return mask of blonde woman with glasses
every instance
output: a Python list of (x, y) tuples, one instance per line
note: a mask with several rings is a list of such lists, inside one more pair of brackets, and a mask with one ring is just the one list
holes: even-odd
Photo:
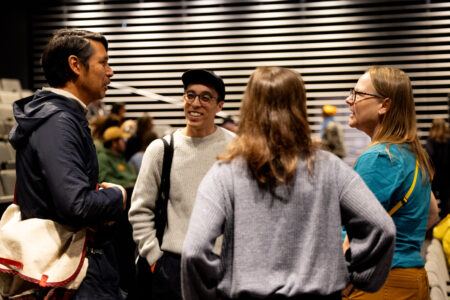
[(374, 66), (362, 75), (346, 100), (350, 110), (349, 125), (367, 134), (371, 139), (371, 144), (355, 163), (355, 169), (391, 216), (396, 226), (397, 232), (394, 256), (389, 275), (383, 287), (377, 293), (367, 293), (349, 287), (344, 293), (347, 299), (397, 299), (428, 299), (428, 281), (420, 251), (425, 238), (430, 213), (430, 223), (437, 217), (437, 207), (434, 199), (430, 210), (431, 179), (433, 174), (426, 152), (421, 145), (417, 135), (413, 93), (409, 77), (400, 69), (383, 66)]
[[(200, 185), (182, 253), (182, 290), (184, 299), (301, 299), (306, 300), (341, 299), (341, 290), (350, 282), (365, 290), (376, 290), (381, 286), (388, 273), (393, 249), (395, 229), (393, 223), (385, 211), (357, 174), (336, 156), (313, 146), (307, 118), (305, 88), (301, 76), (292, 70), (276, 67), (260, 67), (252, 75), (245, 92), (240, 115), (239, 133), (219, 162), (212, 167)], [(356, 247), (346, 262), (342, 251), (340, 231), (341, 221), (350, 228), (349, 232)], [(224, 237), (220, 256), (213, 252), (214, 241), (222, 233)], [(349, 277), (347, 266), (352, 270)]]

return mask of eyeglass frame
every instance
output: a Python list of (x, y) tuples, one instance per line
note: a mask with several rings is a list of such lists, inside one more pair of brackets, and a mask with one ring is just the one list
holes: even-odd
[(359, 99), (357, 102), (356, 98), (357, 94), (369, 96), (382, 99), (384, 98), (386, 98), (380, 95), (363, 92), (358, 91), (353, 88), (351, 88), (350, 91), (350, 95), (353, 101), (348, 101), (350, 105), (355, 105), (355, 104), (364, 100), (370, 99), (371, 98), (367, 98)]
[[(209, 93), (205, 93), (197, 94), (196, 93), (191, 91), (188, 91), (183, 94), (183, 99), (190, 104), (194, 103), (197, 98), (198, 98), (200, 103), (204, 105), (205, 104), (209, 105), (213, 100), (217, 100), (218, 98), (211, 95), (210, 99), (208, 101), (202, 100), (202, 98), (201, 97), (205, 95), (210, 95)], [(187, 97), (189, 93), (195, 95), (195, 97), (191, 100)]]

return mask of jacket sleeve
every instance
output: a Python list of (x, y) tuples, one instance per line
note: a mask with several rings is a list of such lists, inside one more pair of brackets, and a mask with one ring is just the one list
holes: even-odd
[(222, 234), (226, 218), (226, 207), (225, 203), (230, 203), (230, 197), (224, 185), (225, 177), (231, 178), (231, 174), (225, 174), (221, 173), (221, 167), (217, 162), (205, 176), (199, 187), (188, 230), (183, 246), (181, 264), (181, 274), (183, 299), (216, 299), (216, 288), (221, 275), (221, 259), (215, 254), (213, 250), (217, 237)]
[(85, 157), (96, 153), (85, 153), (85, 142), (78, 122), (63, 113), (53, 116), (36, 131), (33, 140), (38, 158), (38, 162), (46, 179), (47, 187), (58, 218), (71, 226), (88, 226), (100, 224), (104, 222), (116, 219), (122, 211), (122, 194), (118, 188), (105, 189), (98, 191), (93, 189), (89, 179), (92, 174), (98, 174), (91, 169), (95, 167), (87, 165)]
[(140, 170), (136, 182), (131, 199), (129, 214), (129, 220), (132, 226), (133, 232), (133, 238), (137, 245), (140, 256), (145, 257), (150, 265), (157, 261), (162, 255), (156, 235), (155, 222), (155, 206), (161, 179), (162, 162), (164, 153), (164, 146), (161, 140), (157, 139), (151, 143), (145, 152)]
[(373, 292), (379, 289), (385, 281), (390, 269), (394, 250), (395, 240), (395, 226), (391, 218), (359, 176), (349, 168), (345, 171), (351, 174), (343, 184), (341, 192), (340, 201), (342, 220), (350, 240), (350, 248), (346, 253), (351, 283), (356, 287), (365, 291)]

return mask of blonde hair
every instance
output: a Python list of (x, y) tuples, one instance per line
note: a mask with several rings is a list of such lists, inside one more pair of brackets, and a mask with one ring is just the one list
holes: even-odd
[(382, 142), (390, 144), (400, 144), (405, 143), (410, 145), (411, 149), (418, 159), (422, 173), (428, 175), (429, 179), (432, 179), (434, 173), (427, 154), (421, 144), (417, 135), (416, 118), (415, 107), (412, 88), (410, 79), (406, 73), (398, 68), (383, 66), (371, 66), (368, 71), (373, 85), (378, 94), (384, 97), (390, 99), (390, 106), (386, 113), (381, 118), (380, 124), (375, 131), (371, 142)]
[(229, 161), (239, 156), (243, 157), (252, 173), (260, 185), (272, 187), (279, 184), (288, 183), (295, 175), (299, 158), (307, 160), (308, 170), (312, 171), (313, 155), (314, 148), (310, 135), (310, 128), (307, 120), (306, 103), (306, 94), (304, 84), (300, 74), (288, 69), (279, 67), (259, 67), (252, 74), (246, 88), (240, 113), (240, 124), (237, 138), (233, 141), (225, 154), (219, 158), (225, 161)]
[(449, 128), (444, 119), (440, 118), (437, 118), (433, 120), (432, 125), (429, 132), (429, 138), (432, 140), (443, 143), (447, 141), (450, 137), (450, 133)]

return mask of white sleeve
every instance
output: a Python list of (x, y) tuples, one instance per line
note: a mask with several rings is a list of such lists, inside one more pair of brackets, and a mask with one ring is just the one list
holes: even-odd
[(161, 179), (162, 163), (164, 152), (164, 146), (161, 140), (157, 139), (148, 146), (144, 154), (140, 171), (137, 178), (131, 199), (129, 214), (129, 220), (132, 226), (133, 232), (133, 238), (137, 245), (140, 256), (145, 257), (150, 265), (157, 261), (162, 255), (156, 235), (155, 222), (155, 212), (154, 214), (156, 200), (158, 195), (158, 191)]

